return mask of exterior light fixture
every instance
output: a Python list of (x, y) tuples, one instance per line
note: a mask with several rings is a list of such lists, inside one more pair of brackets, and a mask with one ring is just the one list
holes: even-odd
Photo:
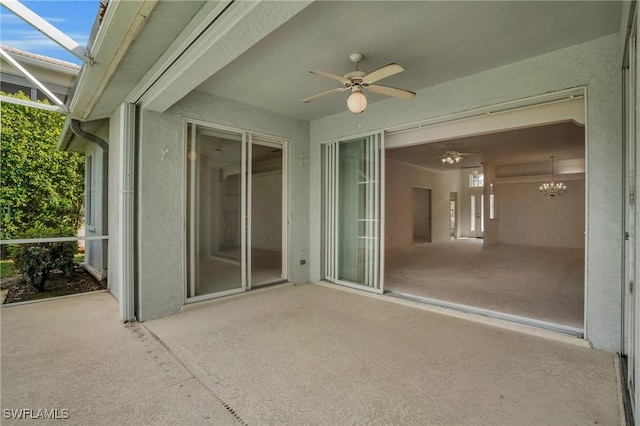
[(551, 183), (545, 183), (540, 186), (539, 190), (543, 195), (547, 195), (552, 197), (558, 195), (562, 195), (566, 191), (566, 187), (563, 183), (554, 181), (554, 156), (550, 156), (551, 160)]
[(362, 113), (365, 109), (367, 105), (367, 100), (361, 90), (360, 86), (353, 86), (352, 91), (347, 100), (347, 104), (348, 108), (352, 113), (357, 114)]

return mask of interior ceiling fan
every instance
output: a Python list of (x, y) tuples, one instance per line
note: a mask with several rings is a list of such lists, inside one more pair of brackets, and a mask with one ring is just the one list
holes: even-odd
[(457, 150), (453, 149), (453, 145), (447, 144), (447, 151), (442, 155), (435, 158), (439, 158), (442, 163), (452, 165), (460, 163), (464, 157), (469, 155), (480, 154), (476, 152), (461, 152)]
[(303, 103), (307, 103), (334, 93), (343, 92), (350, 89), (351, 93), (347, 100), (347, 105), (350, 111), (357, 114), (363, 112), (367, 105), (367, 100), (362, 91), (364, 87), (370, 92), (398, 98), (406, 100), (410, 100), (414, 98), (416, 93), (407, 90), (380, 85), (372, 84), (378, 81), (404, 71), (402, 67), (394, 63), (389, 64), (370, 73), (367, 73), (358, 69), (359, 62), (363, 59), (363, 55), (359, 53), (354, 53), (350, 55), (350, 60), (356, 64), (356, 70), (341, 76), (318, 70), (311, 70), (310, 73), (330, 78), (338, 81), (342, 83), (343, 87), (334, 89), (311, 96), (302, 100)]

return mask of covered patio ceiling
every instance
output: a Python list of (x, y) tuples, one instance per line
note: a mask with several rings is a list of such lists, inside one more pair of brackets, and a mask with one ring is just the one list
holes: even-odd
[[(348, 2), (319, 1), (310, 5), (197, 87), (198, 90), (308, 121), (346, 111), (346, 93), (335, 94), (308, 104), (300, 104), (302, 98), (337, 87), (340, 83), (307, 73), (314, 68), (342, 75), (354, 69), (348, 55), (357, 51), (365, 55), (360, 69), (370, 71), (394, 61), (407, 71), (379, 82), (385, 85), (404, 88), (413, 91), (522, 60), (617, 32), (620, 24), (621, 2), (614, 1), (494, 2), (378, 1)], [(369, 103), (378, 102), (389, 98), (367, 92)], [(407, 102), (393, 99), (389, 102)]]

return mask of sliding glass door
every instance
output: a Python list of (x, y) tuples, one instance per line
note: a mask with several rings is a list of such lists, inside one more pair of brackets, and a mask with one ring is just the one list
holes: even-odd
[(246, 160), (245, 137), (240, 133), (206, 128), (191, 124), (188, 130), (187, 141), (187, 191), (188, 195), (187, 212), (187, 245), (188, 281), (187, 298), (196, 299), (212, 294), (229, 294), (245, 290), (246, 282), (244, 265), (246, 261), (246, 228), (242, 225), (246, 212), (245, 192)]
[(242, 131), (219, 127), (211, 127), (190, 123), (187, 130), (186, 147), (186, 184), (187, 196), (186, 221), (187, 274), (186, 299), (190, 302), (242, 292), (252, 287), (287, 280), (287, 236), (286, 142), (267, 139)]
[(286, 145), (282, 142), (249, 135), (248, 164), (248, 209), (250, 226), (248, 236), (248, 287), (252, 288), (284, 281), (287, 277), (286, 235), (287, 183), (285, 178), (286, 162)]
[(351, 140), (336, 142), (324, 145), (323, 150), (323, 179), (324, 267), (325, 279), (341, 284), (379, 293), (383, 292), (383, 229), (383, 188), (384, 164), (382, 134), (376, 134)]

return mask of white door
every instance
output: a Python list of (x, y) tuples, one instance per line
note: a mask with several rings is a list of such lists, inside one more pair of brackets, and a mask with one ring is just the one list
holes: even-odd
[(384, 246), (383, 229), (384, 207), (384, 147), (382, 134), (374, 134), (350, 140), (330, 143), (323, 146), (323, 194), (324, 254), (323, 258), (325, 279), (340, 284), (378, 293), (383, 293)]
[(449, 203), (449, 212), (450, 238), (457, 239), (457, 192), (450, 192)]
[(484, 194), (478, 192), (470, 195), (470, 235), (474, 236), (477, 238), (483, 238), (484, 234)]

